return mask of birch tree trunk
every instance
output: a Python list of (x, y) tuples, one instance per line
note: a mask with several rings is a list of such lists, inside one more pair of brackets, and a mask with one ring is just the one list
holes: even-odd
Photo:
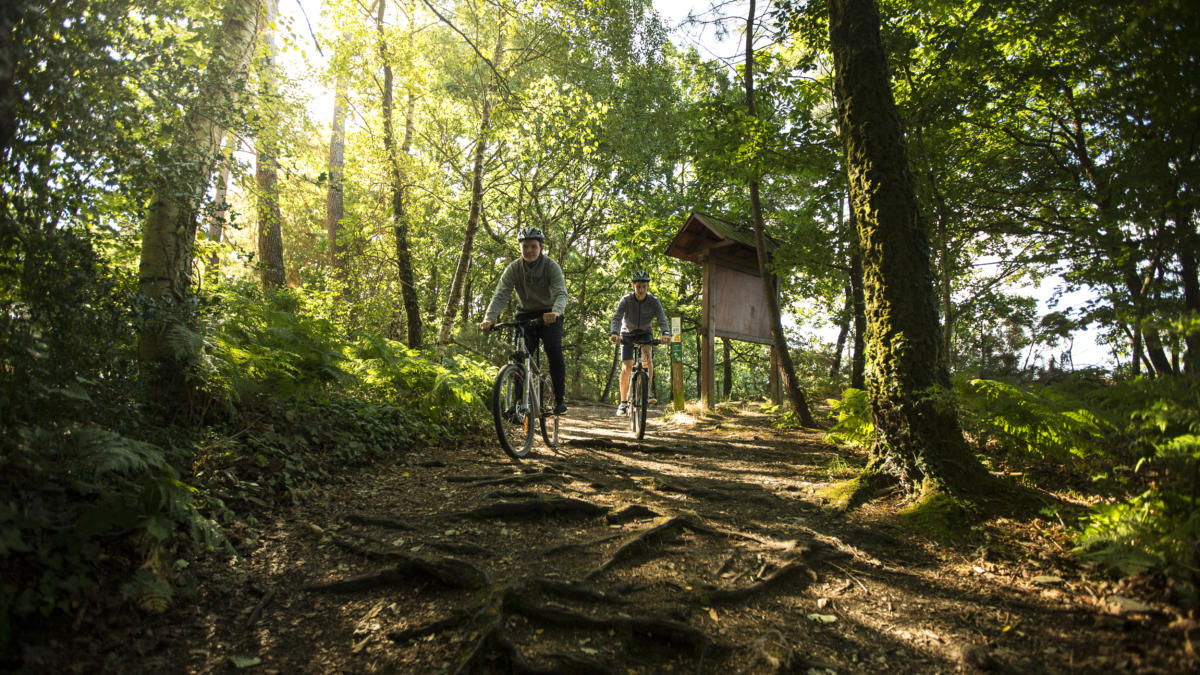
[[(849, 172), (851, 197), (862, 249), (866, 307), (869, 368), (867, 385), (876, 431), (865, 476), (895, 480), (909, 496), (930, 495), (942, 490), (960, 495), (982, 486), (989, 476), (964, 442), (950, 388), (948, 371), (939, 356), (941, 335), (937, 314), (938, 299), (930, 257), (929, 236), (919, 214), (900, 121), (890, 87), (886, 57), (881, 41), (879, 18), (874, 0), (830, 0), (830, 29), (840, 121)], [(864, 487), (851, 501), (862, 499), (873, 486), (869, 480), (859, 484)]]
[(153, 315), (139, 333), (139, 358), (150, 379), (150, 396), (166, 400), (181, 382), (182, 364), (188, 358), (171, 345), (170, 334), (189, 325), (190, 272), (194, 249), (198, 213), (214, 167), (224, 133), (223, 119), (244, 84), (259, 24), (259, 2), (255, 0), (229, 0), (224, 8), (222, 25), (207, 66), (201, 90), (170, 141), (169, 153), (170, 171), (165, 172), (150, 201), (144, 226), (139, 273), (139, 289), (152, 308)]
[(339, 245), (341, 222), (344, 216), (344, 161), (345, 139), (346, 106), (348, 95), (348, 76), (339, 73), (335, 87), (333, 118), (331, 128), (328, 161), (327, 165), (328, 181), (326, 200), (326, 230), (329, 246), (329, 260), (336, 276), (341, 279), (345, 279), (345, 265)]

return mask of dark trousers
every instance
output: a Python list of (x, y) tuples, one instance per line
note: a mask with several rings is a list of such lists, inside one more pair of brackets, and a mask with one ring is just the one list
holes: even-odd
[[(565, 362), (562, 351), (562, 341), (564, 317), (560, 315), (555, 323), (541, 326), (528, 327), (524, 329), (526, 340), (531, 353), (536, 360), (539, 345), (544, 344), (556, 400), (564, 399), (565, 392)], [(520, 312), (515, 317), (519, 321), (540, 317), (545, 311)]]

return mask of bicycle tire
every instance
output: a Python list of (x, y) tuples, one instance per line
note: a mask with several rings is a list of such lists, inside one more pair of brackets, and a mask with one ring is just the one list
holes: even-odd
[(542, 373), (539, 378), (539, 385), (541, 408), (541, 414), (539, 418), (539, 424), (543, 440), (549, 448), (554, 448), (558, 445), (559, 415), (554, 412), (554, 395), (552, 379), (548, 373)]
[(644, 372), (638, 372), (635, 377), (638, 383), (635, 393), (631, 400), (631, 408), (634, 418), (634, 429), (637, 439), (643, 439), (645, 432), (648, 401), (648, 375)]
[(520, 459), (528, 455), (532, 446), (534, 434), (532, 415), (528, 412), (520, 413), (518, 404), (523, 400), (530, 400), (529, 396), (533, 391), (526, 385), (523, 368), (514, 364), (508, 364), (502, 368), (496, 379), (493, 391), (492, 408), (495, 427), (502, 449), (513, 458)]
[(642, 412), (642, 402), (646, 397), (646, 373), (635, 371), (629, 385), (629, 430), (640, 439), (645, 432), (646, 417)]

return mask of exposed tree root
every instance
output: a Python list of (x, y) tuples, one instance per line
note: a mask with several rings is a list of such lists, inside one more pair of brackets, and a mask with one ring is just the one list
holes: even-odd
[(395, 562), (393, 567), (374, 573), (322, 584), (310, 585), (303, 590), (314, 592), (330, 592), (335, 593), (356, 592), (380, 587), (411, 583), (415, 580), (432, 580), (449, 587), (467, 589), (485, 588), (490, 584), (486, 573), (469, 563), (451, 558), (426, 558), (405, 553), (396, 549), (389, 551), (374, 551), (370, 548), (358, 547), (342, 538), (334, 538), (335, 544), (362, 553), (369, 557), (382, 555)]
[(504, 610), (508, 612), (561, 627), (572, 627), (615, 631), (630, 633), (680, 646), (689, 647), (704, 651), (719, 646), (717, 642), (701, 631), (687, 624), (669, 619), (649, 617), (597, 617), (577, 612), (562, 606), (543, 602), (540, 596), (519, 585), (507, 588), (503, 595)]
[(456, 612), (447, 617), (423, 626), (401, 630), (389, 631), (386, 636), (394, 642), (401, 644), (425, 636), (439, 633), (460, 626), (472, 618), (473, 614), (469, 612)]
[(660, 517), (660, 514), (642, 505), (635, 504), (626, 507), (614, 513), (609, 513), (606, 517), (607, 524), (622, 524), (636, 520), (650, 519)]
[(608, 512), (608, 508), (580, 500), (565, 498), (540, 499), (517, 502), (501, 502), (481, 507), (471, 511), (454, 514), (448, 517), (455, 519), (479, 519), (543, 517), (553, 515), (571, 515), (589, 517), (600, 515)]
[(746, 587), (735, 589), (723, 589), (706, 592), (702, 598), (711, 603), (720, 603), (742, 601), (797, 577), (807, 577), (808, 582), (804, 584), (806, 586), (818, 578), (808, 565), (801, 561), (793, 561), (757, 583)]
[(659, 544), (678, 535), (685, 530), (706, 534), (715, 534), (716, 530), (702, 524), (689, 516), (677, 516), (647, 530), (640, 532), (614, 552), (607, 560), (594, 570), (585, 576), (585, 580), (590, 580), (604, 573), (618, 563), (629, 558), (643, 554)]
[(542, 593), (578, 600), (585, 600), (610, 604), (623, 604), (627, 602), (623, 599), (591, 588), (576, 582), (568, 582), (539, 578), (527, 582), (530, 587)]
[(350, 514), (345, 517), (350, 524), (369, 526), (375, 526), (404, 531), (413, 531), (414, 527), (406, 523), (392, 519), (375, 517), (358, 514)]

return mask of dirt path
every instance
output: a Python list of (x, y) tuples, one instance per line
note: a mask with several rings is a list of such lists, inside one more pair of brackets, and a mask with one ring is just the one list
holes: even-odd
[(151, 625), (143, 619), (103, 627), (109, 639), (85, 648), (66, 637), (44, 653), (45, 664), (127, 672), (433, 672), (696, 673), (761, 672), (1182, 672), (1196, 666), (1184, 626), (1154, 607), (1120, 607), (1107, 600), (1115, 592), (1067, 562), (1049, 524), (988, 524), (968, 546), (936, 547), (892, 525), (886, 502), (848, 516), (825, 512), (814, 492), (835, 479), (844, 460), (815, 433), (776, 431), (753, 409), (700, 421), (683, 416), (652, 419), (647, 439), (638, 444), (609, 407), (576, 406), (565, 421), (566, 441), (555, 454), (541, 446), (524, 462), (509, 461), (494, 444), (400, 455), (397, 462), (306, 493), (302, 505), (235, 528), (240, 559), (197, 563), (197, 594)]

